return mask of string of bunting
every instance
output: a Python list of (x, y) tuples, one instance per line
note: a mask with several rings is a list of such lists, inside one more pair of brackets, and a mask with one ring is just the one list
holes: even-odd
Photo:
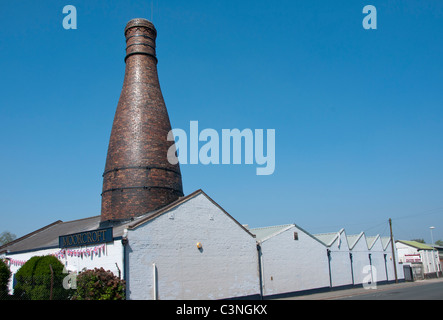
[(20, 266), (24, 265), (27, 261), (28, 260), (21, 260), (13, 259), (8, 260), (10, 261), (10, 265), (16, 266)]
[(95, 248), (75, 249), (62, 249), (59, 251), (52, 254), (54, 256), (60, 259), (62, 258), (63, 259), (69, 257), (79, 257), (84, 258), (82, 257), (98, 256), (102, 253), (103, 255), (105, 252), (105, 244), (102, 244), (104, 245), (93, 247)]
[[(82, 258), (87, 257), (100, 256), (101, 254), (105, 254), (105, 250), (106, 248), (104, 243), (103, 245), (97, 246), (93, 248), (77, 249), (62, 249), (57, 252), (51, 254), (51, 255), (56, 257), (59, 259), (64, 259), (68, 257), (80, 257)], [(15, 266), (20, 266), (24, 265), (27, 261), (28, 260), (9, 259), (9, 261), (10, 265)]]

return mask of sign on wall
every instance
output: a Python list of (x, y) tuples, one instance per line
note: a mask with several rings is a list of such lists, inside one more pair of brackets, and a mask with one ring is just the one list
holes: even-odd
[(112, 227), (107, 228), (88, 231), (67, 235), (59, 236), (59, 247), (61, 248), (82, 246), (94, 244), (110, 242), (113, 240), (113, 236)]
[(420, 254), (405, 254), (404, 256), (406, 264), (408, 262), (412, 263), (413, 262), (422, 262)]

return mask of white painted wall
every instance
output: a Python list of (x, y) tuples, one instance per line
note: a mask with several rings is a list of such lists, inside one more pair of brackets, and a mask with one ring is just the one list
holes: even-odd
[(388, 260), (385, 261), (385, 252), (384, 252), (381, 240), (378, 235), (376, 239), (372, 245), (369, 251), (371, 255), (371, 263), (373, 279), (374, 282), (383, 282), (387, 280), (387, 268)]
[(354, 280), (354, 284), (362, 284), (363, 282), (367, 282), (367, 276), (370, 272), (367, 266), (370, 266), (369, 255), (369, 251), (367, 245), (366, 239), (364, 233), (358, 240), (351, 250), (352, 256), (352, 265)]
[(434, 273), (440, 271), (439, 268), (439, 262), (438, 253), (437, 251), (427, 250), (420, 250), (420, 255), (421, 253), (424, 269), (424, 273)]
[(337, 287), (349, 285), (352, 285), (352, 280), (351, 263), (349, 253), (349, 248), (345, 231), (339, 232), (340, 236), (327, 248), (330, 250), (330, 258), (331, 277), (332, 287)]
[[(326, 247), (321, 243), (294, 225), (282, 232), (261, 241), (261, 265), (263, 281), (263, 296), (287, 293), (319, 288), (329, 287), (329, 274)], [(298, 240), (294, 240), (294, 232), (298, 232)]]
[[(214, 204), (203, 194), (199, 194), (156, 218), (132, 230), (128, 230), (127, 261), (127, 295), (129, 299), (154, 299), (156, 292), (158, 299), (166, 300), (175, 299), (219, 299), (260, 294), (258, 271), (258, 256), (255, 239), (230, 217)], [(199, 242), (203, 245), (200, 251), (195, 244)], [(154, 274), (154, 263), (157, 269)]]
[(419, 252), (417, 249), (417, 248), (407, 245), (401, 242), (396, 242), (395, 245), (399, 256), (400, 262), (405, 262), (405, 255), (415, 254), (419, 254)]

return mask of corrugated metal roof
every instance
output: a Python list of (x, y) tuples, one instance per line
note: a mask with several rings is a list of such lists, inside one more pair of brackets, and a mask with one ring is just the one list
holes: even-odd
[(350, 249), (354, 249), (353, 248), (359, 240), (364, 234), (362, 231), (360, 234), (356, 235), (347, 235), (347, 238), (349, 246)]
[(294, 226), (293, 224), (289, 224), (285, 225), (273, 226), (265, 227), (248, 229), (251, 233), (256, 235), (256, 239), (259, 241), (263, 241), (263, 240), (275, 235), (288, 229)]
[(366, 240), (368, 248), (371, 249), (375, 243), (377, 239), (380, 236), (378, 235), (374, 236), (366, 236)]
[(339, 232), (334, 232), (336, 233), (331, 233), (315, 234), (314, 237), (316, 237), (316, 238), (327, 246), (333, 245), (332, 244), (338, 236)]
[(313, 235), (314, 237), (327, 246), (331, 246), (338, 237), (344, 232), (344, 227), (337, 232), (326, 233), (318, 234)]
[(391, 239), (389, 238), (391, 237), (381, 237), (382, 246), (385, 251)]

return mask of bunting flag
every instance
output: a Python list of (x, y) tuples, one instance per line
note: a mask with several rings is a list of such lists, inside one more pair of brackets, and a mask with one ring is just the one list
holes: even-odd
[[(59, 259), (64, 259), (68, 257), (79, 257), (83, 258), (97, 256), (97, 257), (105, 254), (106, 247), (104, 243), (103, 245), (97, 246), (93, 248), (78, 249), (74, 250), (68, 249), (62, 249), (57, 252), (50, 254), (54, 256)], [(28, 260), (10, 259), (9, 260), (9, 264), (12, 266), (20, 266), (24, 265), (27, 261)]]
[(103, 245), (97, 246), (93, 248), (77, 249), (61, 249), (61, 250), (57, 252), (52, 254), (52, 255), (58, 257), (56, 258), (63, 259), (69, 257), (80, 257), (82, 258), (87, 257), (98, 256), (101, 254), (105, 254), (105, 251), (106, 247), (104, 243)]
[(27, 261), (28, 260), (20, 260), (14, 259), (10, 259), (10, 265), (16, 266), (20, 266), (24, 265)]

